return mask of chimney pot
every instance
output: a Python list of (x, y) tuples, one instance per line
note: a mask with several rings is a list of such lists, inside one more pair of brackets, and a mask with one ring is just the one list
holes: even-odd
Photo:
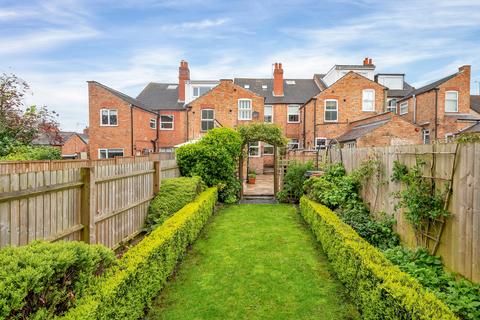
[(370, 57), (368, 60), (368, 64), (371, 65), (373, 65), (372, 59)]

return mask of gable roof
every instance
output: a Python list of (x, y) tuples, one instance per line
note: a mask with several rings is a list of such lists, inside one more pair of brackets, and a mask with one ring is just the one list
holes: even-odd
[(77, 136), (86, 144), (90, 143), (89, 142), (89, 139), (88, 134), (82, 133), (76, 133)]
[(338, 142), (345, 142), (357, 140), (359, 138), (373, 131), (387, 123), (392, 119), (390, 118), (386, 119), (384, 119), (377, 121), (365, 124), (361, 124), (359, 125), (354, 127), (348, 131), (337, 138)]
[[(265, 104), (288, 103), (303, 104), (312, 97), (319, 93), (321, 91), (313, 79), (284, 79), (283, 84), (284, 92), (284, 96), (273, 96), (273, 79), (249, 78), (235, 78), (234, 81), (235, 84), (253, 92), (265, 98)], [(245, 87), (247, 84), (248, 88)]]
[(471, 109), (478, 113), (480, 113), (480, 95), (471, 95), (470, 98)]
[(33, 145), (58, 146), (62, 146), (68, 139), (74, 135), (77, 135), (84, 142), (88, 145), (88, 135), (82, 133), (82, 134), (74, 132), (66, 131), (61, 131), (57, 134), (53, 133), (46, 133), (46, 132), (39, 134), (37, 138), (35, 138), (32, 142)]
[(150, 82), (140, 93), (136, 99), (146, 106), (151, 110), (173, 110), (184, 110), (184, 102), (178, 102), (179, 93), (178, 90), (178, 84), (170, 83), (160, 83)]
[(93, 83), (102, 88), (108, 91), (119, 98), (130, 104), (140, 108), (147, 109), (145, 105), (141, 102), (125, 94), (107, 86), (100, 83), (96, 81), (86, 81), (89, 83)]
[(413, 90), (409, 93), (403, 98), (401, 100), (407, 99), (413, 96), (414, 95), (418, 95), (432, 90), (436, 88), (440, 85), (453, 78), (459, 74), (458, 72), (453, 74), (452, 74), (443, 78), (426, 85), (417, 89)]

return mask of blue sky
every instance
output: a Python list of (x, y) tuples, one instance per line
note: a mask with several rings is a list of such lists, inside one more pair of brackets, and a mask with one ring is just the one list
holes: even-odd
[(270, 77), (272, 62), (283, 62), (286, 77), (310, 77), (315, 73), (324, 73), (335, 64), (360, 64), (365, 56), (373, 58), (379, 72), (401, 72), (406, 74), (407, 81), (417, 86), (455, 72), (460, 65), (472, 64), (472, 86), (477, 94), (480, 74), (480, 1), (452, 0), (402, 1), (361, 0), (320, 1), (294, 0), (286, 1), (258, 0), (254, 1), (200, 0), (130, 0), (124, 1), (102, 0), (0, 1), (0, 72), (16, 73), (30, 84), (31, 90), (27, 103), (45, 105), (60, 113), (60, 120), (63, 130), (82, 130), (88, 123), (87, 80), (96, 80), (135, 97), (149, 81), (167, 82), (176, 81), (179, 61), (183, 59), (189, 60), (192, 79), (211, 79), (241, 77)]

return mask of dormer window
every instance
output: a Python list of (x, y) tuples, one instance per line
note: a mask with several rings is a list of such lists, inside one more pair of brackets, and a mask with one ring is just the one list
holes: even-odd
[(249, 89), (251, 87), (247, 84), (245, 84), (244, 87), (245, 89)]
[(212, 88), (209, 87), (193, 87), (193, 97), (196, 98), (206, 93), (207, 92)]
[(445, 96), (445, 112), (458, 112), (458, 91), (446, 91)]
[(262, 85), (262, 90), (267, 90), (267, 85)]
[(364, 89), (362, 92), (362, 111), (368, 111), (366, 112), (375, 111), (375, 91), (372, 89)]

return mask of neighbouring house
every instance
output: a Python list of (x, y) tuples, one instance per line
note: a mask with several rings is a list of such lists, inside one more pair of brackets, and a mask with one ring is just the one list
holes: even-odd
[(82, 133), (61, 131), (56, 134), (52, 134), (44, 133), (40, 134), (37, 138), (32, 141), (32, 145), (43, 146), (51, 146), (60, 149), (62, 158), (67, 159), (88, 159), (88, 135), (86, 132)]

